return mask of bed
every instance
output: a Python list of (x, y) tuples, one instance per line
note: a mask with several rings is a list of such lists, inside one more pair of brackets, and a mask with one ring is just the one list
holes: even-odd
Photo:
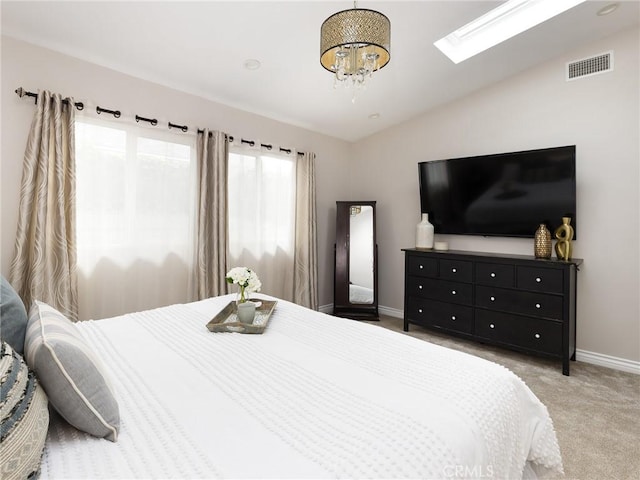
[(119, 406), (121, 427), (115, 443), (80, 431), (52, 413), (41, 464), (42, 479), (223, 478), (319, 479), (324, 478), (532, 478), (561, 474), (562, 464), (553, 425), (545, 407), (519, 378), (502, 366), (373, 325), (322, 314), (279, 299), (264, 334), (210, 333), (204, 325), (235, 296), (221, 296), (193, 303), (176, 305), (102, 320), (76, 323), (75, 327), (108, 373)]

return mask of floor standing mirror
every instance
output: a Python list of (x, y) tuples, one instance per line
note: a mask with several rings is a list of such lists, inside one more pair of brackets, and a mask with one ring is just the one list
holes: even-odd
[(335, 257), (334, 293), (334, 315), (338, 316), (354, 318), (378, 319), (377, 264), (377, 247), (376, 240), (375, 201), (337, 201)]

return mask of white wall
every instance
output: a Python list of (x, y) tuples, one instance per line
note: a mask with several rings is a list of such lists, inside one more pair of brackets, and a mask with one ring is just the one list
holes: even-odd
[[(640, 360), (639, 201), (640, 118), (639, 31), (634, 29), (580, 49), (405, 123), (358, 142), (351, 162), (352, 198), (367, 197), (377, 201), (377, 230), (379, 250), (379, 296), (381, 305), (399, 310), (403, 308), (404, 256), (400, 249), (414, 246), (416, 225), (420, 218), (417, 162), (423, 161), (575, 144), (577, 148), (577, 210), (578, 240), (574, 242), (574, 257), (585, 259), (578, 276), (577, 349), (634, 361)], [(533, 255), (533, 240), (436, 235), (436, 240), (448, 240), (451, 249)], [(570, 82), (565, 81), (565, 62), (614, 50), (614, 71)]]
[(343, 141), (235, 109), (129, 76), (17, 40), (2, 36), (2, 58), (1, 173), (1, 272), (7, 277), (14, 247), (23, 156), (34, 108), (33, 99), (19, 98), (13, 91), (19, 87), (36, 92), (41, 88), (73, 97), (78, 101), (88, 101), (106, 108), (123, 110), (123, 117), (137, 115), (200, 128), (206, 127), (223, 131), (246, 138), (316, 153), (316, 167), (319, 263), (319, 301), (321, 305), (333, 303), (333, 245), (335, 238), (335, 201), (345, 196), (348, 186), (346, 171), (351, 145)]

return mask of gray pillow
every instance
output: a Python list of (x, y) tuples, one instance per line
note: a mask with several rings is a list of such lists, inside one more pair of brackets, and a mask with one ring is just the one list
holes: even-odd
[(0, 349), (0, 475), (3, 480), (35, 478), (39, 475), (42, 455), (44, 448), (49, 422), (49, 414), (47, 397), (43, 389), (38, 383), (34, 373), (29, 370), (22, 357), (6, 342), (2, 342)]
[(120, 423), (119, 407), (101, 362), (94, 354), (74, 324), (54, 308), (42, 302), (35, 301), (30, 309), (25, 344), (25, 356), (27, 363), (36, 373), (53, 406), (66, 421), (78, 429), (98, 437), (116, 441)]
[(7, 342), (15, 351), (21, 355), (23, 354), (25, 333), (28, 319), (26, 310), (22, 300), (7, 280), (2, 275), (1, 279), (0, 302), (0, 336), (1, 340)]

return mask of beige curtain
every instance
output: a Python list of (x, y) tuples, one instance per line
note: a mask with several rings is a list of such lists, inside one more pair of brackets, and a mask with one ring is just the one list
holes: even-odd
[(317, 267), (316, 197), (315, 190), (315, 154), (308, 152), (303, 155), (299, 155), (296, 164), (296, 206), (294, 272), (294, 301), (298, 304), (316, 310), (318, 306), (318, 299), (317, 284), (318, 280)]
[(64, 105), (61, 95), (43, 91), (38, 94), (36, 112), (31, 126), (24, 157), (17, 233), (14, 258), (10, 271), (10, 281), (29, 309), (33, 299), (48, 303), (75, 321), (78, 316), (76, 266), (75, 198), (75, 156), (74, 125), (75, 111), (73, 99), (69, 98)]
[(194, 287), (195, 299), (199, 300), (227, 293), (227, 284), (225, 280), (228, 230), (227, 201), (227, 171), (229, 152), (229, 146), (227, 136), (222, 132), (205, 129), (203, 133), (198, 133), (197, 145), (198, 181), (197, 195), (198, 201), (198, 206), (196, 214), (196, 241), (194, 271)]

